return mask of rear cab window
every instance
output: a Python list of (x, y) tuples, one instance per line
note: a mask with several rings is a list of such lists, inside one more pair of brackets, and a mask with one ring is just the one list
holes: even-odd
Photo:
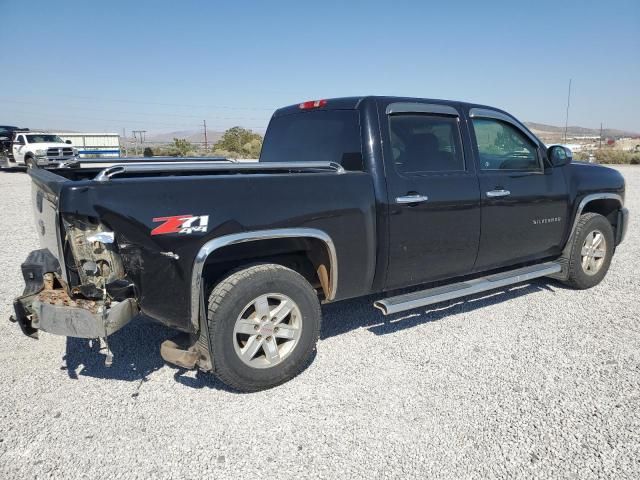
[(363, 166), (359, 114), (357, 110), (314, 110), (273, 117), (266, 133), (260, 158), (260, 162), (333, 162), (341, 164), (346, 170), (363, 170)]

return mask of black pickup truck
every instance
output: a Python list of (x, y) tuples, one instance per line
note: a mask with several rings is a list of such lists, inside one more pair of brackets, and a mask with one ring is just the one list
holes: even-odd
[(562, 146), (547, 147), (518, 120), (500, 109), (453, 101), (383, 97), (361, 97), (313, 101), (278, 109), (270, 121), (259, 162), (134, 162), (100, 169), (78, 164), (75, 168), (31, 171), (35, 220), (42, 249), (32, 252), (22, 266), (26, 289), (14, 302), (15, 318), (26, 335), (37, 337), (39, 330), (67, 336), (105, 339), (140, 312), (184, 333), (160, 346), (163, 359), (175, 364), (210, 371), (237, 390), (252, 391), (275, 386), (297, 375), (313, 356), (320, 329), (322, 303), (378, 293), (374, 305), (386, 315), (545, 276), (552, 276), (580, 290), (601, 282), (627, 227), (628, 211), (623, 207), (625, 180), (616, 170), (572, 161), (571, 152)]

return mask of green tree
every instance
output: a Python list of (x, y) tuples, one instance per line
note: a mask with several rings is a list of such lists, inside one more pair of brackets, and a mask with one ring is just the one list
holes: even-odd
[(174, 143), (172, 146), (177, 152), (179, 156), (186, 157), (188, 153), (194, 149), (192, 144), (185, 139), (173, 138)]
[(148, 147), (145, 147), (144, 150), (143, 156), (146, 157), (152, 157), (154, 156), (154, 152), (153, 152), (152, 148)]
[(250, 130), (237, 126), (226, 130), (221, 139), (215, 143), (213, 148), (214, 152), (229, 152), (241, 157), (250, 158), (255, 158), (259, 156), (263, 139), (261, 135)]

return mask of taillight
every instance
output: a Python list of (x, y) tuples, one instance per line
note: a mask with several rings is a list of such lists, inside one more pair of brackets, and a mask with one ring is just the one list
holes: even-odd
[(299, 108), (302, 109), (307, 109), (318, 108), (326, 106), (327, 102), (327, 100), (323, 99), (321, 100), (317, 100), (307, 101), (299, 104)]

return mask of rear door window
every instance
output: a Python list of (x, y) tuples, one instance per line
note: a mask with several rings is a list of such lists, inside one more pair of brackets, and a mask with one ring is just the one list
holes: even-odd
[(272, 119), (266, 134), (260, 158), (260, 162), (302, 162), (307, 161), (340, 163), (345, 169), (354, 170), (362, 170), (362, 154), (359, 117), (357, 110), (318, 110), (280, 116)]
[(453, 172), (465, 170), (464, 159), (457, 117), (413, 113), (409, 114), (391, 115), (389, 119), (389, 125), (391, 148), (395, 167), (399, 173), (406, 175), (424, 172)]

